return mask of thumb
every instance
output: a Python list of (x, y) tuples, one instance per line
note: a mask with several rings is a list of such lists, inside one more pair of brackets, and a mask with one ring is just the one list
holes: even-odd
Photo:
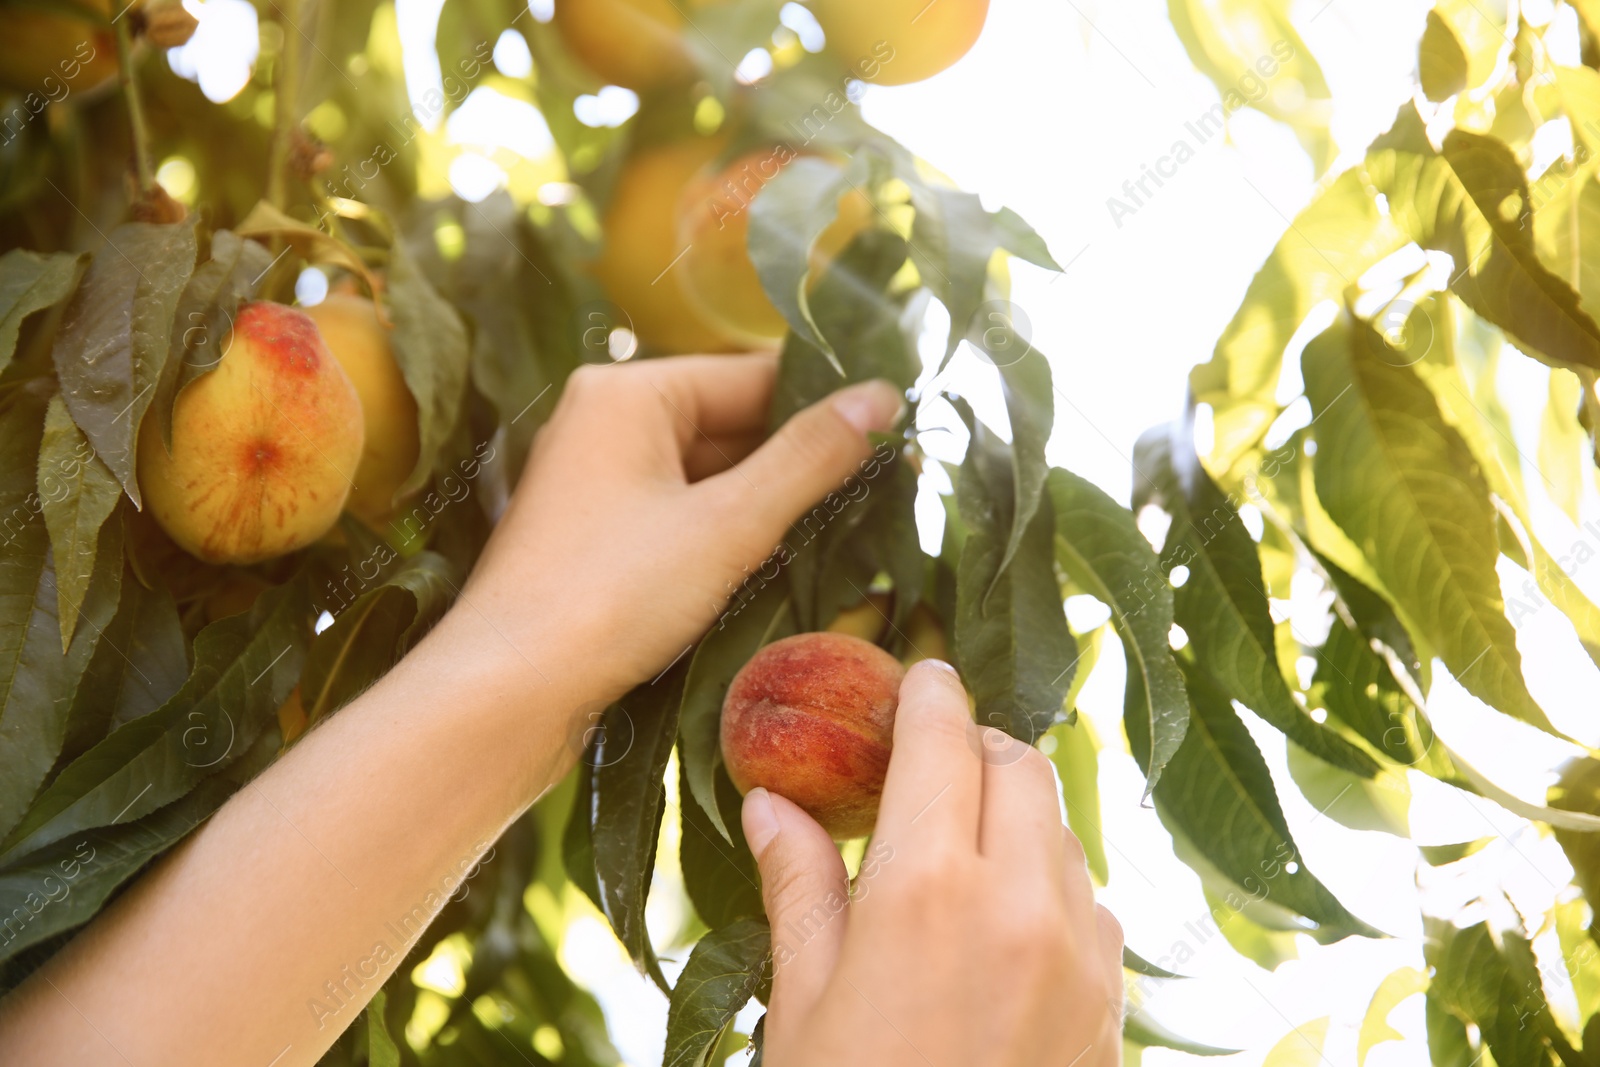
[(902, 392), (889, 381), (875, 380), (851, 385), (793, 415), (758, 449), (736, 466), (701, 483), (720, 496), (727, 513), (739, 516), (739, 529), (750, 531), (753, 551), (765, 553), (785, 537), (785, 530), (805, 511), (843, 483), (873, 451), (866, 434), (891, 428), (905, 405)]
[(774, 970), (772, 1005), (782, 1019), (807, 1017), (825, 989), (837, 962), (846, 929), (849, 899), (848, 878), (842, 859), (830, 836), (797, 805), (758, 786), (746, 796), (741, 817), (745, 835), (757, 859), (765, 907), (772, 930)]

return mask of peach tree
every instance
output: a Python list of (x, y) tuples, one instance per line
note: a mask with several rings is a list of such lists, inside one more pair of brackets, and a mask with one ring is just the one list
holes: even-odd
[[(0, 552), (0, 990), (17, 984), (241, 785), (393, 665), (454, 600), (568, 376), (581, 365), (780, 345), (772, 425), (846, 383), (886, 377), (967, 438), (962, 461), (942, 466), (919, 445), (919, 417), (879, 441), (871, 468), (802, 518), (771, 559), (708, 611), (706, 635), (655, 680), (589, 717), (575, 772), (506, 832), (324, 1063), (617, 1063), (597, 1001), (561, 967), (567, 924), (596, 910), (670, 1003), (665, 1063), (712, 1064), (761, 1039), (734, 1022), (766, 989), (774, 943), (717, 739), (724, 696), (740, 666), (776, 639), (831, 628), (868, 637), (894, 656), (945, 655), (963, 671), (980, 721), (1050, 750), (1095, 877), (1107, 880), (1094, 735), (1074, 707), (1094, 663), (1116, 645), (1127, 663), (1123, 729), (1152, 805), (1243, 952), (1272, 967), (1274, 936), (1378, 937), (1321, 882), (1295, 845), (1277, 790), (1295, 787), (1333, 820), (1405, 834), (1382, 799), (1411, 771), (1496, 802), (1555, 836), (1573, 862), (1575, 888), (1530, 930), (1428, 919), (1427, 971), (1399, 972), (1373, 996), (1373, 1035), (1401, 997), (1423, 992), (1436, 1063), (1594, 1063), (1600, 979), (1591, 938), (1600, 773), (1581, 758), (1541, 806), (1505, 791), (1433, 736), (1428, 697), (1440, 670), (1498, 713), (1555, 733), (1524, 680), (1502, 573), (1515, 568), (1600, 662), (1600, 614), (1573, 576), (1597, 548), (1546, 549), (1533, 518), (1552, 505), (1576, 518), (1596, 460), (1600, 332), (1592, 313), (1600, 251), (1588, 252), (1600, 124), (1600, 8), (1560, 9), (1581, 47), (1563, 54), (1545, 21), (1443, 0), (1419, 29), (1417, 93), (1359, 161), (1335, 172), (1324, 76), (1278, 0), (1169, 1), (1172, 25), (1228, 112), (1250, 106), (1293, 128), (1322, 177), (1191, 381), (1188, 407), (1138, 441), (1130, 501), (1045, 460), (1058, 397), (1071, 393), (1012, 313), (1008, 261), (1060, 270), (1044, 240), (1012, 210), (987, 208), (861, 117), (865, 84), (916, 81), (956, 61), (982, 28), (985, 0), (873, 5), (732, 0), (702, 5), (448, 0), (436, 26), (439, 85), (408, 93), (394, 4), (285, 0), (259, 5), (259, 49), (234, 86), (195, 84), (194, 17), (176, 3), (6, 2), (0, 53)], [(192, 417), (252, 352), (242, 310), (299, 302), (362, 398), (365, 434), (340, 440), (373, 474), (301, 539), (251, 553), (207, 549), (147, 504), (150, 455), (207, 450)], [(1537, 480), (1528, 477), (1494, 374), (1502, 358), (1549, 366)], [(498, 97), (549, 141), (469, 159), (444, 131), (486, 97)], [(1209, 1054), (1143, 1009), (1142, 994), (1177, 974), (1128, 952), (1128, 1043)], [(989, 426), (935, 372), (962, 353), (999, 384), (1005, 425)], [(1581, 1015), (1552, 1009), (1531, 936), (1555, 928)], [(1322, 623), (1308, 633), (1273, 614), (1294, 581), (1324, 590)], [(1284, 734), (1293, 782), (1275, 782), (1247, 720)], [(942, 491), (943, 543), (926, 552), (914, 510), (918, 494)], [(1242, 88), (1267, 56), (1302, 90), (1297, 98)], [(1104, 625), (1074, 633), (1062, 604), (1083, 594), (1106, 605)], [(651, 890), (684, 898), (673, 930), (646, 925)], [(1418, 853), (1426, 864), (1473, 863), (1476, 842)], [(470, 200), (453, 192), (476, 165), (497, 177)], [(1564, 129), (1567, 148), (1530, 175), (1535, 149)]]

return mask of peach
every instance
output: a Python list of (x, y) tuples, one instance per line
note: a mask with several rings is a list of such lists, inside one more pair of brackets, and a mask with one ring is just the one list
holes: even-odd
[(569, 49), (594, 73), (607, 82), (636, 90), (650, 89), (688, 81), (694, 73), (693, 61), (683, 41), (684, 18), (674, 0), (558, 0), (553, 19)]
[(303, 312), (274, 302), (244, 304), (223, 344), (217, 367), (180, 391), (173, 408), (172, 452), (164, 449), (156, 418), (145, 418), (138, 447), (138, 477), (144, 500), (157, 522), (180, 547), (207, 562), (247, 564), (279, 556), (314, 542), (335, 524), (344, 506), (362, 452), (364, 436), (360, 398), (346, 373), (325, 346), (314, 322)]
[[(681, 265), (683, 290), (700, 315), (719, 329), (749, 344), (759, 344), (783, 337), (788, 322), (768, 298), (748, 252), (749, 206), (760, 192), (796, 154), (781, 146), (748, 153), (721, 170), (704, 172), (686, 187), (678, 211), (678, 246), (684, 249)], [(839, 196), (837, 217), (819, 235), (809, 251), (810, 282), (814, 285), (839, 253), (872, 222), (874, 210), (868, 198), (853, 188)]]
[(874, 826), (891, 751), (894, 719), (905, 668), (887, 652), (862, 639), (839, 633), (807, 632), (776, 641), (757, 652), (736, 675), (725, 698), (721, 722), (721, 749), (730, 777), (742, 794), (758, 786), (783, 796), (804, 809), (837, 840), (865, 836)]
[(923, 80), (949, 67), (964, 55), (977, 40), (986, 18), (990, 0), (941, 0), (936, 4), (923, 0), (814, 0), (810, 8), (824, 31), (829, 50), (861, 80), (884, 85), (900, 85)]
[(390, 329), (381, 322), (374, 302), (364, 297), (337, 292), (305, 311), (317, 326), (325, 344), (347, 374), (359, 395), (364, 418), (364, 446), (347, 504), (348, 510), (375, 528), (383, 525), (394, 512), (397, 493), (415, 469), (420, 451), (418, 407), (396, 360), (390, 341)]
[(630, 325), (642, 343), (669, 352), (721, 352), (738, 347), (727, 334), (713, 326), (688, 303), (680, 281), (682, 248), (675, 227), (675, 212), (686, 184), (722, 149), (721, 139), (692, 137), (639, 150), (623, 163), (602, 218), (603, 248), (591, 271), (623, 314), (616, 325)]
[(115, 78), (118, 70), (117, 42), (109, 23), (112, 13), (110, 0), (89, 0), (79, 5), (100, 15), (104, 21), (97, 23), (60, 12), (65, 5), (58, 5), (56, 10), (7, 7), (4, 33), (0, 35), (0, 85), (29, 95), (25, 100), (32, 109), (34, 98), (60, 100), (98, 88)]

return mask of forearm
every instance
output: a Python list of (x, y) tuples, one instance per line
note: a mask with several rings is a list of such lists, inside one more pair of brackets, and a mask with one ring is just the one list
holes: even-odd
[(518, 635), (515, 649), (499, 627), (464, 603), (380, 683), (319, 727), (233, 799), (0, 1007), (0, 1045), (16, 1065), (114, 1063), (312, 1065), (390, 974), (478, 857), (575, 758), (569, 739), (572, 708), (593, 697), (566, 680), (582, 677), (570, 651), (535, 636)]

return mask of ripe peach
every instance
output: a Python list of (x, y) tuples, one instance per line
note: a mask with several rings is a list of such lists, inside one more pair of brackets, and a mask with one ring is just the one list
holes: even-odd
[(639, 91), (689, 81), (695, 70), (682, 38), (684, 19), (673, 0), (558, 0), (553, 19), (568, 47), (586, 66), (605, 81)]
[(680, 141), (638, 150), (623, 164), (602, 219), (604, 247), (591, 269), (611, 300), (623, 311), (642, 343), (670, 352), (721, 352), (738, 347), (731, 338), (704, 319), (687, 301), (682, 286), (681, 246), (675, 228), (675, 213), (681, 194), (691, 178), (721, 150), (721, 139), (690, 137)]
[(311, 319), (299, 310), (267, 301), (243, 305), (223, 346), (217, 367), (182, 390), (173, 407), (172, 453), (164, 448), (156, 418), (146, 418), (140, 434), (137, 473), (145, 501), (156, 520), (178, 545), (201, 559), (216, 563), (253, 563), (299, 549), (323, 535), (339, 519), (363, 448), (362, 404), (348, 376), (328, 351)]
[(721, 748), (731, 779), (742, 794), (759, 785), (791, 800), (809, 813), (837, 840), (868, 835), (874, 826), (890, 754), (894, 719), (904, 668), (892, 656), (869, 642), (845, 634), (808, 632), (780, 640), (760, 649), (735, 676), (724, 702), (721, 723)]
[(828, 48), (861, 80), (886, 85), (900, 85), (923, 80), (947, 68), (963, 56), (977, 40), (986, 18), (990, 0), (940, 0), (939, 4), (918, 0), (877, 0), (871, 4), (855, 0), (814, 0), (810, 8), (824, 31)]
[(89, 0), (79, 6), (94, 10), (107, 21), (99, 24), (53, 10), (8, 7), (5, 17), (5, 32), (0, 35), (0, 85), (27, 94), (30, 110), (33, 98), (59, 100), (100, 87), (115, 77), (118, 69), (117, 40), (108, 23), (112, 15), (110, 0)]
[[(685, 188), (678, 210), (678, 247), (684, 249), (681, 265), (683, 291), (700, 314), (719, 329), (747, 343), (756, 344), (783, 337), (788, 327), (785, 318), (767, 297), (748, 251), (749, 208), (755, 197), (796, 153), (781, 146), (747, 153), (720, 171), (704, 171)], [(873, 207), (864, 195), (851, 188), (839, 197), (837, 218), (819, 235), (809, 254), (810, 279), (814, 283), (853, 238), (872, 223)]]
[(364, 419), (365, 443), (346, 507), (355, 515), (374, 527), (380, 526), (393, 514), (396, 495), (416, 466), (420, 448), (417, 404), (395, 359), (389, 336), (390, 329), (381, 322), (372, 300), (345, 293), (330, 293), (323, 302), (307, 309), (328, 348), (348, 375), (360, 398)]

